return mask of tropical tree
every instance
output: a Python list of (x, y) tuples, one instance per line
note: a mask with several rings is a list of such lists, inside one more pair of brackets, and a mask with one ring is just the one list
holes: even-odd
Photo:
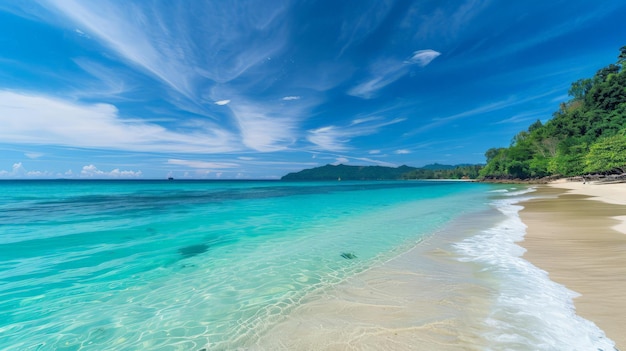
[(480, 177), (513, 178), (532, 178), (550, 175), (561, 175), (566, 176), (581, 175), (587, 172), (608, 172), (625, 170), (626, 146), (625, 136), (626, 126), (626, 54), (626, 46), (622, 46), (616, 64), (610, 64), (596, 72), (592, 78), (581, 79), (574, 82), (569, 90), (571, 100), (561, 103), (558, 109), (547, 122), (535, 121), (527, 129), (516, 134), (508, 148), (490, 148), (485, 154), (488, 164), (481, 170)]
[(626, 130), (620, 134), (600, 139), (590, 147), (590, 151), (585, 158), (585, 171), (588, 173), (611, 173), (615, 172), (624, 173), (626, 170)]

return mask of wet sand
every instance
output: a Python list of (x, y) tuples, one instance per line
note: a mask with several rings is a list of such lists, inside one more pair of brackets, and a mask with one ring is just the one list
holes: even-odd
[[(459, 261), (453, 245), (501, 220), (490, 214), (462, 218), (439, 233), (422, 242), (409, 251), (325, 290), (312, 294), (285, 315), (283, 320), (268, 327), (245, 349), (256, 350), (483, 350), (494, 347), (484, 336), (489, 330), (484, 321), (489, 318), (499, 288), (498, 281), (477, 264)], [(569, 194), (562, 188), (582, 185), (558, 184), (540, 187), (533, 195), (542, 197), (522, 204), (525, 208), (520, 214), (529, 231), (523, 242), (517, 243), (528, 249), (523, 257), (550, 274), (550, 278), (581, 294), (574, 302), (579, 315), (594, 322), (624, 351), (626, 343), (622, 331), (626, 318), (626, 235), (611, 228), (623, 223), (617, 217), (626, 216), (626, 206), (591, 200), (590, 195), (581, 195), (591, 190), (596, 197), (605, 191), (609, 201), (618, 202), (626, 198), (626, 185), (620, 188), (624, 195), (608, 188), (578, 189), (579, 194)]]
[(574, 299), (577, 314), (595, 323), (612, 339), (621, 350), (626, 350), (626, 336), (623, 331), (626, 324), (626, 222), (626, 184), (590, 184), (561, 182), (540, 187), (535, 195), (544, 197), (521, 203), (525, 208), (520, 213), (522, 220), (528, 227), (524, 241), (519, 243), (528, 250), (523, 257), (542, 269), (546, 270), (552, 280), (561, 284), (582, 295)]
[(471, 263), (460, 263), (452, 252), (452, 244), (476, 233), (494, 220), (492, 214), (482, 218), (472, 217), (472, 226), (467, 226), (468, 221), (461, 220), (445, 229), (445, 233), (432, 236), (402, 255), (353, 277), (338, 285), (313, 295), (304, 301), (281, 322), (271, 328), (250, 349), (271, 350), (484, 350), (486, 345), (482, 338), (484, 321), (490, 310), (490, 294), (492, 290), (481, 277), (480, 267)]

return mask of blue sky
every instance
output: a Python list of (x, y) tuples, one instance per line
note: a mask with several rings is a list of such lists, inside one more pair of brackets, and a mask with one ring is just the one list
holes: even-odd
[(620, 46), (626, 45), (626, 2), (615, 0), (520, 1), (440, 0), (390, 1), (80, 1), (76, 0), (32, 1), (0, 0), (0, 178), (229, 178), (277, 178), (289, 172), (329, 164), (402, 166), (407, 165), (482, 163), (487, 148), (508, 146), (513, 136), (537, 119), (546, 121), (564, 100), (571, 81), (592, 76), (598, 69), (616, 61)]

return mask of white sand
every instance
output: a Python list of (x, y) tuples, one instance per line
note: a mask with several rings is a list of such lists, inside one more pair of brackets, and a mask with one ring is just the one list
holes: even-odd
[(626, 183), (612, 183), (590, 182), (585, 183), (581, 182), (570, 182), (562, 180), (548, 184), (551, 187), (569, 190), (569, 194), (573, 194), (590, 196), (595, 200), (601, 201), (606, 203), (622, 205), (626, 205)]
[(284, 321), (274, 326), (254, 345), (248, 347), (252, 350), (448, 350), (484, 350), (486, 346), (482, 337), (481, 325), (488, 315), (490, 303), (490, 290), (479, 277), (481, 267), (470, 263), (459, 262), (451, 252), (453, 243), (476, 232), (489, 224), (490, 215), (483, 220), (474, 216), (470, 227), (465, 220), (446, 228), (445, 232), (431, 237), (411, 250), (383, 264), (353, 277), (338, 285), (311, 297), (290, 313)]
[(557, 182), (545, 187), (539, 187), (537, 193), (541, 197), (521, 204), (526, 208), (520, 212), (521, 219), (528, 227), (524, 241), (519, 244), (527, 249), (524, 258), (548, 272), (552, 280), (562, 284), (582, 295), (574, 299), (577, 314), (597, 324), (616, 344), (619, 349), (626, 349), (626, 335), (623, 331), (626, 327), (626, 235), (626, 205), (626, 184), (612, 184), (572, 182)]
[[(566, 189), (571, 194), (583, 195), (590, 196), (590, 199), (600, 201), (611, 204), (626, 205), (626, 183), (605, 183), (589, 182), (585, 183), (581, 182), (576, 182), (558, 181), (548, 185), (555, 188)], [(612, 228), (622, 233), (626, 234), (626, 215), (622, 216), (617, 216), (611, 217), (621, 222), (613, 227)]]

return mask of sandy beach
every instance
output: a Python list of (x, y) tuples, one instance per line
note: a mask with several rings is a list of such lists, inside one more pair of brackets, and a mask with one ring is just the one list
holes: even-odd
[(626, 335), (622, 332), (626, 322), (626, 241), (626, 184), (600, 184), (576, 182), (557, 182), (538, 188), (536, 195), (541, 197), (521, 204), (525, 207), (520, 213), (522, 220), (528, 227), (524, 241), (519, 244), (527, 249), (524, 258), (548, 272), (551, 279), (580, 294), (574, 301), (577, 314), (595, 323), (613, 340), (619, 349), (626, 350)]
[[(521, 278), (539, 293), (528, 291), (517, 294), (523, 287), (512, 281), (502, 281), (498, 272), (506, 274), (508, 267), (524, 267), (520, 273), (532, 270), (514, 259), (499, 268), (459, 261), (457, 243), (480, 233), (491, 226), (496, 216), (473, 216), (458, 221), (405, 253), (349, 279), (336, 286), (308, 297), (281, 322), (274, 325), (253, 345), (248, 345), (251, 350), (365, 350), (369, 349), (402, 350), (469, 350), (500, 349), (533, 350), (542, 342), (532, 336), (549, 329), (557, 334), (572, 320), (573, 314), (547, 323), (540, 328), (534, 319), (502, 319), (498, 311), (523, 311), (541, 315), (542, 310), (528, 311), (537, 301), (524, 305), (525, 299), (553, 298), (555, 291), (534, 274)], [(522, 258), (549, 273), (550, 279), (579, 294), (574, 303), (578, 315), (596, 324), (622, 350), (626, 345), (622, 332), (626, 319), (626, 234), (615, 230), (623, 228), (622, 216), (626, 215), (626, 184), (599, 185), (576, 183), (560, 183), (541, 187), (523, 205), (520, 217), (528, 227), (524, 241), (516, 242), (528, 250)], [(545, 300), (545, 317), (564, 314), (564, 310), (554, 310), (553, 302)], [(516, 328), (497, 330), (491, 328), (500, 321)], [(508, 296), (515, 301), (514, 305), (498, 304)], [(513, 292), (502, 291), (505, 286), (513, 286)], [(483, 248), (488, 251), (492, 242)], [(555, 340), (547, 336), (547, 343)], [(552, 349), (543, 345), (540, 349)], [(503, 245), (494, 250), (503, 250)]]
[(253, 350), (451, 350), (484, 350), (487, 345), (481, 335), (485, 332), (483, 323), (489, 312), (491, 287), (486, 285), (481, 277), (480, 266), (470, 263), (460, 263), (452, 252), (454, 243), (473, 235), (493, 221), (491, 216), (479, 217), (474, 216), (472, 220), (473, 226), (466, 226), (467, 221), (461, 220), (446, 228), (444, 233), (430, 237), (409, 251), (379, 266), (351, 278), (333, 288), (310, 297), (305, 301), (282, 322), (276, 325), (255, 345), (249, 347)]
[[(626, 198), (626, 184), (604, 185), (561, 183), (548, 186), (541, 186), (530, 196), (534, 199), (521, 203), (526, 208), (520, 212), (520, 237), (515, 239), (514, 221), (495, 228), (493, 215), (465, 217), (401, 255), (330, 288), (307, 297), (280, 322), (272, 326), (252, 345), (248, 345), (251, 350), (350, 350), (382, 349), (389, 350), (482, 350), (486, 349), (547, 350), (581, 346), (581, 340), (590, 335), (589, 330), (572, 326), (582, 326), (568, 307), (556, 308), (570, 299), (556, 290), (541, 270), (548, 272), (550, 279), (581, 295), (574, 300), (577, 315), (596, 324), (622, 350), (626, 344), (622, 329), (626, 321), (626, 234), (617, 231), (624, 223), (619, 219), (626, 214), (626, 204), (621, 204), (622, 198)], [(460, 259), (458, 243), (468, 238), (484, 244), (477, 251), (486, 252), (495, 264), (484, 265)], [(493, 236), (510, 239), (511, 247)], [(522, 249), (514, 241), (528, 250), (521, 259)], [(526, 237), (522, 237), (524, 224), (528, 226)], [(508, 275), (512, 272), (521, 276), (518, 280)]]

